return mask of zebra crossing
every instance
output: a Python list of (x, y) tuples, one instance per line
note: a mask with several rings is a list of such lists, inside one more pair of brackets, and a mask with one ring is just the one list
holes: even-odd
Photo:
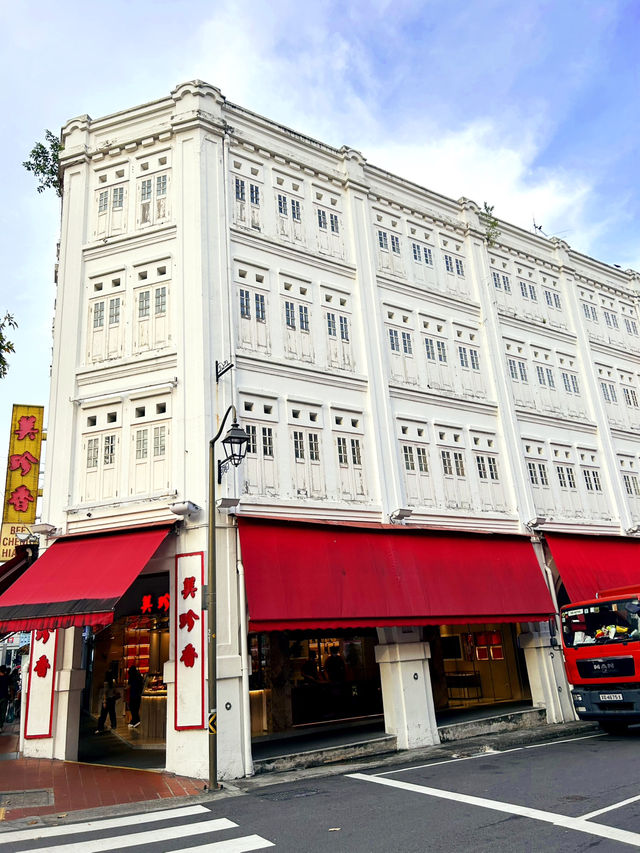
[[(215, 818), (210, 810), (203, 805), (185, 807), (55, 826), (46, 826), (0, 832), (0, 849), (17, 853), (99, 853), (124, 850), (138, 846), (158, 851), (170, 850), (170, 853), (247, 853), (274, 847), (273, 843), (256, 834), (238, 835), (239, 825), (226, 818)], [(178, 849), (174, 846), (176, 842), (185, 844)], [(223, 833), (225, 837), (219, 838), (216, 833)]]

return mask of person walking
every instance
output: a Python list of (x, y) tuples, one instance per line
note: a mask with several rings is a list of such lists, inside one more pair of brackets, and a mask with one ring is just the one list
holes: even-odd
[(129, 728), (137, 728), (141, 725), (140, 714), (140, 708), (142, 695), (144, 684), (144, 679), (142, 675), (133, 664), (129, 669), (128, 674), (129, 696), (128, 704), (131, 715), (131, 720), (129, 724)]
[(103, 734), (106, 720), (108, 714), (110, 720), (110, 726), (112, 730), (116, 728), (116, 713), (115, 704), (120, 695), (116, 689), (112, 676), (108, 674), (102, 689), (102, 703), (101, 712), (98, 721), (98, 726), (95, 734)]

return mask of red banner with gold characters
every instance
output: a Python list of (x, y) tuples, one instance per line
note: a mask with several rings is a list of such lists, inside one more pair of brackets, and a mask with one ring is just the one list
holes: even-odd
[(14, 404), (12, 416), (2, 520), (2, 540), (0, 544), (0, 563), (10, 559), (15, 555), (15, 547), (18, 542), (16, 534), (25, 531), (25, 526), (35, 523), (38, 492), (38, 484), (44, 425), (44, 407), (40, 406)]

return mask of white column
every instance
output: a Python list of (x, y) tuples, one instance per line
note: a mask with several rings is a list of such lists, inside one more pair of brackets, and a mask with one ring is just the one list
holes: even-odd
[(375, 650), (380, 669), (386, 732), (396, 736), (398, 749), (408, 749), (439, 743), (429, 669), (430, 643), (419, 641), (419, 628), (378, 628), (379, 643)]
[(524, 651), (527, 669), (534, 707), (545, 707), (548, 723), (568, 722), (577, 719), (571, 698), (570, 689), (566, 676), (561, 646), (551, 646), (551, 637), (546, 623), (541, 623), (528, 632), (520, 635), (519, 640), (521, 647)]

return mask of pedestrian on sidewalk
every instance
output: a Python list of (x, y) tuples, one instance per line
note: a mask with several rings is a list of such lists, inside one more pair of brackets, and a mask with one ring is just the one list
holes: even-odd
[(109, 673), (102, 689), (102, 703), (101, 712), (98, 721), (98, 726), (95, 733), (99, 734), (103, 733), (107, 716), (109, 716), (111, 730), (115, 729), (117, 725), (115, 704), (120, 695), (115, 686), (113, 678)]
[(5, 665), (0, 665), (0, 731), (2, 731), (4, 726), (10, 695), (11, 680), (9, 674)]
[(140, 714), (140, 708), (144, 682), (144, 678), (135, 665), (129, 667), (128, 675), (129, 697), (128, 703), (131, 716), (131, 720), (129, 724), (129, 728), (137, 728), (141, 725)]

